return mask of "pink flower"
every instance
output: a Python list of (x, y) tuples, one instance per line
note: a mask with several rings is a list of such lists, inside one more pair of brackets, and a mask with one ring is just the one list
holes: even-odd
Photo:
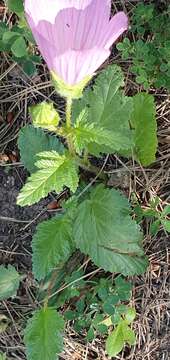
[(49, 69), (55, 73), (62, 81), (69, 85), (75, 85), (82, 81), (88, 76), (92, 76), (99, 67), (110, 55), (110, 47), (128, 27), (128, 19), (124, 12), (119, 12), (110, 19), (111, 0), (25, 0), (25, 10), (27, 19), (32, 31), (41, 53), (45, 60)]

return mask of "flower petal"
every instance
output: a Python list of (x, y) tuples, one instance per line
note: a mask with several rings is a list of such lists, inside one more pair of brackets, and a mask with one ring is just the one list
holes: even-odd
[[(55, 23), (52, 23), (46, 19), (43, 20), (43, 15), (37, 25), (34, 19), (34, 11), (33, 16), (27, 12), (27, 19), (32, 30), (34, 35), (35, 30), (37, 32), (55, 46), (60, 54), (69, 49), (79, 50), (84, 49), (88, 49), (99, 44), (105, 33), (105, 29), (107, 28), (109, 23), (110, 8), (111, 0), (91, 0), (86, 8), (82, 9), (73, 8), (64, 8), (56, 14)], [(70, 1), (69, 4), (71, 3), (78, 2), (78, 1)], [(39, 11), (42, 12), (42, 9)]]
[(117, 13), (110, 21), (110, 16), (111, 0), (25, 0), (25, 6), (26, 16), (40, 51), (50, 70), (52, 71), (68, 85), (76, 85), (87, 77), (92, 75), (109, 56), (110, 53), (109, 48), (113, 43), (128, 27), (128, 19), (124, 12)]
[(104, 46), (106, 48), (104, 49), (109, 49), (112, 45), (119, 37), (122, 33), (128, 29), (128, 18), (124, 12), (118, 12), (117, 14), (113, 16), (113, 17), (110, 21), (108, 27), (105, 32), (105, 35), (100, 44), (100, 46)]
[(53, 71), (66, 83), (70, 85), (74, 85), (78, 83), (86, 77), (93, 74), (104, 62), (110, 55), (110, 51), (103, 48), (99, 48), (95, 47), (91, 49), (85, 50), (74, 50), (68, 49), (63, 53), (59, 53), (55, 46), (42, 37), (38, 32), (35, 32), (34, 35), (40, 51), (49, 69)]
[(58, 56), (54, 59), (53, 64), (54, 66), (52, 70), (59, 76), (63, 79), (64, 82), (70, 85), (74, 85), (77, 84), (85, 78), (85, 77), (93, 75), (95, 72), (104, 62), (110, 55), (110, 51), (108, 50), (98, 48), (94, 48), (89, 50), (79, 51), (70, 50), (60, 56)]
[(39, 24), (37, 23), (41, 20), (45, 20), (50, 22), (54, 24), (57, 14), (62, 10), (68, 8), (84, 9), (94, 0), (25, 0), (25, 10), (26, 14), (32, 17), (34, 24)]

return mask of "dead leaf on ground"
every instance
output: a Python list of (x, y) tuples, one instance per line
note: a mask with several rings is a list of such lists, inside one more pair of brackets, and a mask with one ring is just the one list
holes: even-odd
[(0, 314), (0, 334), (6, 331), (7, 328), (10, 322), (10, 320), (6, 315), (2, 314)]
[(50, 210), (60, 209), (61, 207), (60, 202), (56, 200), (55, 200), (51, 202), (47, 205), (47, 209)]
[(7, 123), (11, 125), (13, 123), (14, 119), (14, 114), (12, 112), (8, 112), (7, 115), (6, 119)]
[(8, 162), (9, 161), (9, 157), (5, 154), (4, 153), (0, 153), (0, 163), (4, 164)]

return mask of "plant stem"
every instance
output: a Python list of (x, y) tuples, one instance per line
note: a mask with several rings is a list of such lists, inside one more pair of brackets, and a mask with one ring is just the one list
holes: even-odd
[(71, 128), (71, 120), (72, 104), (72, 98), (67, 98), (66, 103), (66, 124), (67, 128)]
[[(72, 98), (70, 98), (68, 97), (66, 101), (66, 126), (68, 130), (71, 129), (72, 125), (71, 121), (72, 107)], [(73, 154), (75, 153), (74, 146), (72, 140), (70, 136), (70, 134), (68, 134), (67, 138), (67, 142), (70, 153)]]
[(96, 175), (97, 177), (98, 178), (99, 178), (105, 181), (107, 180), (107, 175), (102, 173), (101, 169), (102, 171), (102, 169), (95, 166), (89, 163), (87, 166), (84, 162), (84, 159), (82, 162), (79, 158), (78, 160), (78, 165), (83, 169)]
[(84, 164), (88, 166), (89, 162), (88, 157), (88, 150), (85, 150), (84, 152), (84, 156), (83, 161), (84, 159)]

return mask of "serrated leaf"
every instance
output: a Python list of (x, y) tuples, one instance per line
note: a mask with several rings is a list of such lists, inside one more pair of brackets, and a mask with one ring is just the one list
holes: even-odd
[(158, 142), (157, 139), (157, 132), (156, 113), (156, 109), (153, 96), (149, 94), (145, 93), (139, 93), (133, 97), (134, 106), (134, 110), (132, 116), (131, 122), (132, 126), (135, 130), (135, 136), (134, 134), (135, 142), (135, 150), (137, 159), (141, 162), (142, 165), (147, 166), (155, 161), (155, 156), (157, 149)]
[(50, 191), (55, 191), (58, 193), (63, 190), (63, 187), (66, 186), (73, 192), (75, 192), (77, 188), (79, 180), (77, 170), (77, 166), (75, 162), (75, 159), (68, 154), (60, 155), (54, 151), (49, 152), (44, 152), (36, 155), (40, 160), (37, 161), (35, 165), (40, 169), (35, 173), (34, 173), (29, 177), (27, 182), (20, 192), (17, 200), (17, 204), (21, 206), (30, 205), (37, 203), (40, 199), (46, 197)]
[(63, 350), (63, 338), (62, 334), (64, 326), (64, 322), (62, 318), (54, 309), (50, 308), (46, 308), (37, 311), (34, 313), (32, 318), (28, 320), (27, 326), (25, 330), (24, 342), (25, 342), (26, 346), (27, 360), (55, 360), (59, 359), (57, 355)]
[(35, 172), (37, 169), (35, 165), (36, 159), (37, 161), (36, 155), (41, 152), (44, 151), (49, 151), (54, 150), (58, 152), (59, 154), (63, 154), (64, 150), (64, 147), (57, 137), (49, 135), (39, 128), (35, 129), (34, 127), (27, 125), (20, 130), (18, 142), (19, 150), (20, 148), (21, 161), (30, 173)]
[[(129, 123), (133, 109), (133, 103), (132, 99), (124, 96), (121, 90), (121, 88), (124, 84), (123, 74), (120, 68), (116, 65), (110, 65), (98, 76), (92, 89), (86, 90), (82, 99), (74, 102), (73, 109), (73, 119), (76, 120), (78, 116), (85, 107), (88, 111), (88, 124), (92, 123), (99, 127), (111, 132), (113, 136), (113, 141), (117, 136), (119, 139), (119, 148), (121, 147), (119, 152), (124, 151), (131, 153), (131, 147), (133, 143), (133, 132), (130, 130)], [(96, 155), (102, 152), (113, 152), (107, 145), (94, 145), (92, 141), (88, 146), (89, 152), (90, 152)]]
[(138, 226), (134, 220), (132, 220), (129, 214), (130, 211), (128, 201), (119, 191), (106, 189), (102, 185), (98, 185), (92, 192), (89, 199), (83, 201), (77, 208), (77, 215), (74, 226), (74, 235), (77, 247), (84, 253), (89, 255), (97, 266), (101, 267), (106, 271), (122, 273), (124, 275), (130, 275), (142, 273), (144, 272), (147, 266), (147, 261), (144, 256), (143, 250), (141, 244), (142, 236)]
[(106, 341), (106, 350), (109, 356), (112, 357), (116, 356), (123, 348), (124, 344), (124, 340), (122, 330), (122, 326), (121, 321), (118, 325), (108, 337)]
[(86, 109), (84, 109), (80, 114), (78, 117), (74, 126), (70, 132), (70, 135), (75, 147), (76, 150), (80, 155), (84, 149), (88, 148), (88, 144), (93, 144), (93, 148), (95, 143), (98, 146), (108, 147), (110, 150), (110, 152), (118, 151), (120, 150), (122, 146), (122, 142), (126, 143), (127, 144), (127, 148), (130, 148), (131, 144), (131, 137), (127, 138), (126, 134), (120, 133), (122, 134), (116, 132), (116, 129), (114, 132), (98, 126), (97, 125), (96, 123), (88, 123), (88, 113)]
[(19, 287), (20, 280), (20, 276), (14, 267), (10, 265), (6, 269), (2, 264), (0, 267), (0, 300), (2, 300), (6, 299), (10, 297), (14, 297), (16, 294)]
[(34, 127), (41, 127), (45, 129), (47, 129), (51, 131), (55, 131), (57, 126), (58, 126), (60, 119), (59, 115), (55, 109), (52, 103), (43, 102), (39, 104), (31, 107), (29, 108), (32, 119)]
[(32, 246), (33, 252), (33, 272), (36, 279), (40, 280), (42, 279), (57, 266), (61, 263), (66, 262), (74, 250), (73, 240), (72, 235), (72, 222), (66, 214), (55, 217), (55, 218), (45, 221), (38, 225), (37, 230), (33, 238)]

